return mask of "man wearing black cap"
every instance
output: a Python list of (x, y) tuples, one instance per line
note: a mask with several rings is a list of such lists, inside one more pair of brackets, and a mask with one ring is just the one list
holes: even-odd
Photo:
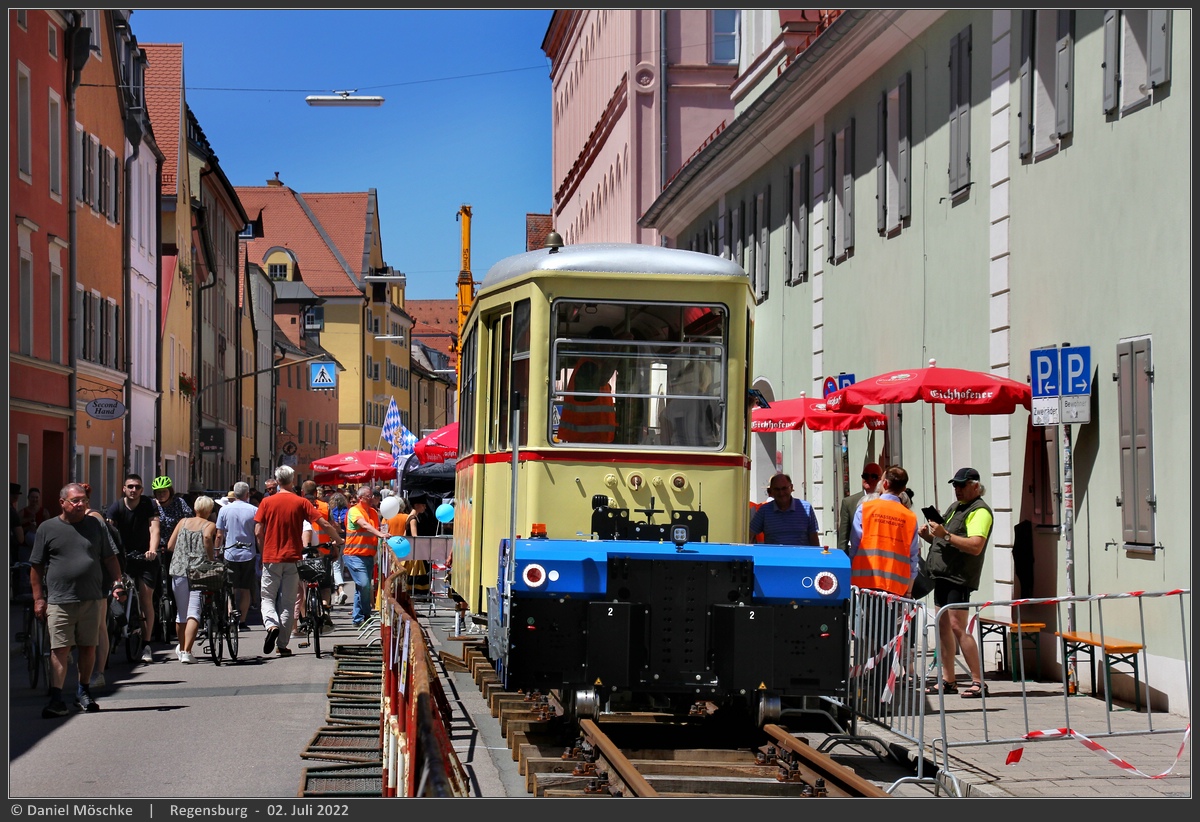
[[(931, 544), (928, 559), (928, 572), (934, 583), (934, 600), (937, 607), (958, 603), (970, 603), (972, 593), (978, 588), (986, 550), (993, 524), (993, 513), (982, 497), (985, 490), (978, 471), (972, 468), (961, 468), (950, 481), (954, 488), (956, 501), (948, 507), (942, 516), (944, 523), (928, 522), (918, 532), (922, 539)], [(966, 609), (952, 609), (939, 622), (939, 637), (941, 649), (942, 681), (940, 687), (947, 693), (957, 692), (954, 664), (955, 654), (949, 650), (957, 645), (961, 649), (972, 678), (971, 685), (960, 693), (965, 698), (979, 698), (985, 690), (978, 646), (972, 634), (967, 630), (968, 614)], [(938, 685), (928, 688), (927, 693), (937, 693)]]

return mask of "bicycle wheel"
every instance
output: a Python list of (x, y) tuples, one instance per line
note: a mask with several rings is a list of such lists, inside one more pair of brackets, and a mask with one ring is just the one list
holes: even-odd
[(177, 613), (176, 607), (169, 582), (165, 582), (162, 594), (158, 597), (156, 605), (156, 620), (155, 633), (165, 644), (180, 639), (175, 636)]
[(219, 618), (219, 592), (212, 592), (205, 615), (205, 624), (208, 640), (208, 648), (209, 654), (215, 664), (219, 666), (221, 662), (223, 651), (221, 628), (221, 622)]
[[(240, 613), (235, 609), (228, 610), (228, 618), (226, 624), (226, 643), (230, 661), (237, 661), (239, 645), (239, 633)], [(233, 595), (231, 589), (226, 589), (226, 597), (231, 606), (233, 601)]]
[[(47, 623), (34, 618), (32, 651), (36, 661), (34, 679), (40, 678), (48, 692), (51, 685), (50, 658), (51, 653), (48, 628)], [(37, 688), (36, 680), (32, 687)]]
[(29, 682), (31, 690), (37, 688), (40, 675), (40, 654), (35, 646), (36, 638), (34, 634), (36, 619), (34, 615), (32, 603), (25, 607), (24, 615), (22, 639), (23, 652), (26, 659)]
[[(133, 664), (140, 662), (142, 652), (145, 642), (141, 612), (141, 602), (135, 582), (132, 588), (127, 587), (127, 617), (125, 641), (124, 645), (127, 661)], [(126, 578), (126, 585), (130, 585), (130, 580)]]
[(321, 635), (322, 609), (319, 590), (315, 586), (307, 588), (306, 599), (306, 609), (307, 621), (313, 649), (316, 658), (321, 658)]

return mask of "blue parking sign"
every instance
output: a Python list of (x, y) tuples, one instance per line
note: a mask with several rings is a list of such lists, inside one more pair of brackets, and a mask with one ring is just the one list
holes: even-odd
[(1079, 346), (1061, 348), (1061, 394), (1065, 396), (1072, 396), (1089, 395), (1091, 391), (1092, 370), (1090, 360), (1090, 346)]
[(1031, 350), (1032, 397), (1056, 397), (1060, 395), (1059, 378), (1059, 349), (1055, 348)]

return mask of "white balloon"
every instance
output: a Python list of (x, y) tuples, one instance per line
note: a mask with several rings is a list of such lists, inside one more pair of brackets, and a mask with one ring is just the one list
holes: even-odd
[(385, 519), (390, 519), (398, 514), (400, 507), (400, 499), (396, 496), (390, 496), (383, 500), (380, 507), (381, 516)]

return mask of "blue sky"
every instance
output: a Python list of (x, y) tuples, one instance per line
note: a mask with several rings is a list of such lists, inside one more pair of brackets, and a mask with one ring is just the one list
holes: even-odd
[[(277, 172), (284, 183), (299, 192), (378, 191), (384, 257), (388, 264), (407, 275), (407, 299), (454, 299), (461, 260), (461, 227), (455, 216), (463, 203), (472, 205), (471, 268), (477, 282), (497, 260), (524, 251), (526, 213), (549, 213), (552, 199), (550, 158), (551, 140), (549, 62), (541, 48), (552, 10), (139, 10), (133, 13), (130, 26), (139, 43), (183, 43), (187, 100), (229, 180), (236, 186), (261, 186)], [(345, 88), (386, 98), (380, 108), (317, 108), (303, 102), (307, 94), (328, 94)]]

